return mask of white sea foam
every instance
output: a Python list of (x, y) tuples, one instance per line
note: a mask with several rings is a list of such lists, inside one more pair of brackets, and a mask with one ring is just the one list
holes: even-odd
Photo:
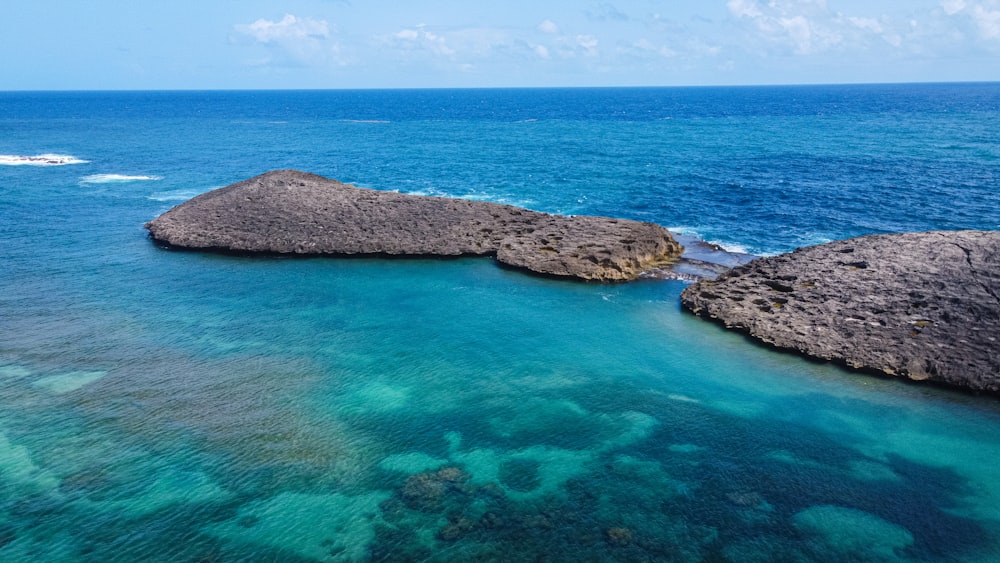
[(187, 189), (181, 189), (183, 190), (178, 190), (163, 192), (156, 192), (148, 196), (147, 199), (163, 202), (178, 201), (185, 201), (203, 193), (202, 191)]
[(708, 244), (717, 246), (730, 253), (743, 254), (760, 254), (752, 249), (742, 244), (718, 240), (706, 240)]
[(472, 193), (455, 196), (444, 196), (447, 197), (455, 197), (468, 200), (489, 202), (508, 205), (512, 205), (518, 207), (530, 209), (537, 201), (530, 199), (520, 199), (512, 198), (485, 193)]
[(798, 246), (811, 246), (830, 243), (834, 241), (834, 239), (825, 236), (817, 235), (813, 235), (811, 236), (802, 238)]
[(669, 232), (701, 238), (700, 234), (694, 227), (684, 226), (669, 226), (671, 227), (666, 227)]
[(405, 195), (428, 196), (442, 196), (441, 192), (435, 190), (427, 189), (423, 189), (421, 190), (415, 190), (402, 192), (398, 190), (392, 190), (398, 193), (402, 193)]
[(32, 156), (22, 155), (0, 155), (0, 165), (15, 166), (58, 166), (74, 164), (81, 164), (90, 162), (70, 155), (52, 154), (41, 154)]
[(488, 194), (478, 193), (471, 193), (458, 196), (458, 198), (463, 199), (475, 201), (479, 201), (496, 202), (503, 198), (497, 198), (492, 195)]
[(142, 175), (101, 174), (95, 174), (82, 177), (79, 183), (88, 184), (119, 183), (123, 182), (144, 181), (153, 181), (162, 180), (162, 176)]
[(693, 403), (699, 403), (702, 402), (698, 400), (682, 394), (673, 393), (668, 395), (668, 398), (675, 401)]
[(450, 198), (489, 202), (515, 206), (525, 208), (529, 208), (538, 202), (531, 199), (519, 199), (500, 196), (491, 193), (477, 192), (456, 195), (433, 187), (409, 190), (401, 190), (397, 189), (392, 191), (406, 195), (438, 197)]
[[(759, 257), (769, 257), (778, 255), (787, 250), (753, 246), (721, 239), (707, 239), (698, 231), (697, 227), (683, 226), (666, 227), (670, 232), (683, 237), (690, 237), (709, 245), (716, 247), (728, 253), (748, 255)], [(819, 235), (810, 235), (800, 236), (793, 244), (797, 247), (810, 246), (832, 242), (833, 239)]]
[(762, 253), (757, 249), (751, 248), (743, 244), (715, 239), (710, 240), (705, 238), (695, 227), (685, 226), (666, 227), (668, 231), (680, 235), (697, 239), (708, 245), (714, 246), (726, 252), (734, 254), (761, 255)]
[[(427, 187), (423, 188), (403, 190), (392, 190), (405, 195), (411, 195), (429, 197), (438, 197), (451, 198), (460, 197), (434, 187)], [(368, 188), (371, 189), (378, 189), (376, 188)], [(359, 186), (360, 187), (367, 187), (365, 186)]]

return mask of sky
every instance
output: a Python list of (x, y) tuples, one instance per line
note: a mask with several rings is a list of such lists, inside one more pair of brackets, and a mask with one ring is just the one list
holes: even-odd
[(901, 82), (1000, 81), (1000, 0), (621, 0), (572, 2), (557, 0), (395, 0), (5, 0), (0, 15), (0, 90), (286, 89), (730, 85)]

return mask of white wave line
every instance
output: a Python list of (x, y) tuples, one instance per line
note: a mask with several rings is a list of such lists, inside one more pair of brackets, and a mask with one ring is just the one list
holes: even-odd
[(47, 153), (33, 156), (23, 155), (0, 155), (0, 165), (15, 166), (58, 166), (74, 164), (81, 164), (90, 162), (70, 155), (55, 154)]
[(162, 180), (162, 176), (144, 175), (132, 175), (110, 174), (96, 174), (82, 177), (80, 180), (81, 183), (94, 184), (120, 182), (145, 181), (153, 181)]

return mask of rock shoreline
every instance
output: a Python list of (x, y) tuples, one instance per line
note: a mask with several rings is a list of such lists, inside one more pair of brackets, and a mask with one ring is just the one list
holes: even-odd
[(436, 257), (491, 256), (500, 264), (548, 276), (606, 282), (651, 278), (695, 281), (681, 295), (682, 306), (690, 312), (742, 332), (767, 345), (870, 372), (989, 393), (1000, 393), (1000, 231), (937, 231), (867, 236), (804, 248), (778, 256), (752, 259), (679, 235), (688, 251), (664, 228), (656, 224), (601, 217), (552, 215), (501, 204), (363, 189), (304, 172), (280, 169), (203, 194), (171, 209), (145, 225), (154, 241), (168, 247), (245, 254)]
[(713, 280), (702, 280), (685, 289), (680, 300), (687, 310), (747, 334), (761, 342), (818, 359), (834, 361), (861, 370), (983, 392), (1000, 393), (1000, 231), (933, 231), (927, 232), (867, 236), (808, 247), (774, 257), (760, 258), (736, 267)]
[(549, 276), (608, 282), (635, 280), (644, 272), (679, 259), (682, 248), (666, 229), (656, 224), (602, 217), (553, 215), (496, 203), (413, 195), (359, 188), (312, 174), (291, 170), (278, 170), (202, 194), (170, 210), (144, 225), (155, 242), (173, 247), (222, 252), (313, 255), (450, 256), (492, 256), (502, 264)]

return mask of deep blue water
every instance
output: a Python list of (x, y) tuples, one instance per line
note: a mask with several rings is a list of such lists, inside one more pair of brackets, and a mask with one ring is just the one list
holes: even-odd
[[(551, 212), (616, 216), (650, 221), (739, 250), (767, 254), (861, 234), (932, 229), (1000, 229), (1000, 83), (726, 88), (229, 92), (0, 92), (0, 561), (262, 560), (754, 560), (991, 561), (1000, 557), (1000, 405), (993, 399), (878, 379), (764, 349), (679, 311), (680, 281), (649, 281), (613, 286), (559, 282), (498, 268), (488, 260), (256, 259), (164, 251), (149, 242), (141, 225), (189, 197), (272, 169), (295, 168), (378, 189), (499, 201)], [(76, 158), (63, 166), (3, 165), (43, 153)]]

